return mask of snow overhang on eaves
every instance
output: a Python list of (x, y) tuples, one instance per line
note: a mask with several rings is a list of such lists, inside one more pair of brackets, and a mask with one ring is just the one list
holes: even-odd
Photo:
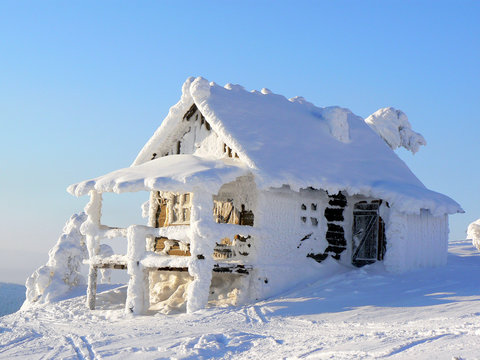
[(87, 194), (93, 190), (100, 193), (107, 192), (121, 193), (128, 192), (160, 190), (165, 191), (191, 191), (197, 187), (216, 193), (221, 185), (234, 180), (238, 177), (249, 173), (249, 169), (237, 161), (229, 159), (217, 159), (201, 157), (193, 155), (172, 155), (152, 160), (139, 165), (117, 170), (94, 179), (88, 180), (69, 186), (67, 191), (73, 195), (80, 196)]
[(387, 201), (390, 207), (401, 213), (408, 214), (419, 214), (422, 209), (429, 210), (432, 215), (437, 216), (448, 214), (464, 213), (463, 209), (456, 201), (445, 195), (428, 189), (423, 186), (419, 186), (397, 182), (384, 182), (378, 181), (373, 183), (359, 182), (355, 182), (350, 179), (330, 179), (326, 177), (313, 177), (309, 178), (299, 177), (298, 174), (277, 174), (273, 177), (259, 171), (254, 171), (255, 181), (259, 189), (279, 189), (286, 185), (290, 190), (297, 191), (310, 188), (327, 191), (330, 195), (342, 192), (347, 195), (352, 196), (359, 195), (371, 198)]

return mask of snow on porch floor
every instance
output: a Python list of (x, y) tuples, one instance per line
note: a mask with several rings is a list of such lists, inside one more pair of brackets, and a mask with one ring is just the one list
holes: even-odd
[(480, 254), (468, 241), (450, 243), (449, 263), (446, 267), (421, 270), (400, 275), (386, 274), (376, 265), (350, 271), (297, 288), (281, 296), (238, 308), (209, 308), (194, 314), (163, 315), (131, 317), (123, 315), (124, 288), (109, 288), (98, 295), (99, 310), (89, 311), (84, 308), (85, 296), (79, 295), (85, 289), (79, 289), (68, 299), (33, 310), (19, 312), (0, 318), (0, 359), (165, 359), (169, 358), (190, 359), (214, 358), (257, 359), (305, 358), (310, 359), (454, 359), (480, 359)]

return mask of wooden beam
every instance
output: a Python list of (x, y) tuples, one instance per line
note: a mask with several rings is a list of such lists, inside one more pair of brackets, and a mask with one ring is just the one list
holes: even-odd
[(195, 103), (190, 107), (190, 108), (185, 114), (183, 117), (184, 120), (189, 121), (189, 120), (194, 114), (197, 110), (197, 107)]
[(96, 268), (101, 269), (118, 269), (123, 270), (127, 269), (127, 265), (126, 264), (114, 263), (101, 263), (103, 264), (99, 264), (95, 265)]
[[(253, 268), (252, 266), (235, 264), (224, 264), (220, 265), (216, 263), (213, 268), (213, 272), (224, 273), (247, 274), (249, 274), (249, 271)], [(172, 272), (188, 272), (188, 267), (150, 267), (149, 270), (163, 271)]]
[(215, 272), (224, 273), (230, 273), (243, 274), (247, 275), (252, 268), (252, 266), (248, 266), (236, 264), (215, 264), (213, 268), (214, 273)]

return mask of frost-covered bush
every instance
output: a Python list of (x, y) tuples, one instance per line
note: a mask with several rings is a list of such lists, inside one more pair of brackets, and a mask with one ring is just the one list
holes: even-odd
[(467, 232), (467, 239), (471, 239), (473, 244), (476, 248), (480, 250), (480, 219), (478, 219), (470, 224), (468, 227)]
[(47, 303), (64, 294), (74, 286), (84, 284), (86, 279), (80, 274), (80, 269), (82, 262), (88, 255), (84, 237), (80, 231), (80, 227), (87, 218), (87, 214), (83, 213), (73, 215), (67, 222), (60, 237), (55, 245), (49, 252), (49, 259), (46, 265), (40, 267), (26, 280), (26, 300), (23, 307), (36, 303)]
[(392, 107), (381, 108), (364, 120), (378, 135), (382, 137), (387, 144), (394, 150), (400, 147), (403, 147), (415, 154), (422, 145), (426, 145), (426, 141), (422, 135), (412, 130), (411, 125), (405, 113)]
[[(99, 256), (104, 257), (108, 257), (114, 255), (114, 251), (113, 250), (109, 245), (105, 244), (100, 244)], [(100, 282), (103, 283), (110, 283), (111, 281), (111, 269), (100, 269), (101, 277)]]

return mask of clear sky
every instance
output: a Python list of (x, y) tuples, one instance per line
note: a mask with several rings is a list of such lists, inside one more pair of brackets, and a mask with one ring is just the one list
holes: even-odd
[[(398, 153), (427, 187), (451, 196), (463, 206), (467, 214), (451, 216), (451, 239), (463, 239), (468, 223), (480, 217), (479, 177), (480, 129), (478, 106), (480, 98), (480, 2), (476, 1), (188, 1), (3, 1), (0, 5), (0, 281), (22, 282), (29, 272), (46, 261), (48, 249), (55, 243), (70, 215), (83, 209), (87, 199), (76, 199), (64, 191), (69, 184), (129, 165), (180, 95), (182, 82), (189, 76), (202, 76), (219, 84), (238, 83), (249, 89), (268, 88), (287, 97), (302, 96), (318, 106), (339, 105), (365, 117), (382, 107), (391, 106), (402, 110), (408, 115), (414, 129), (424, 135), (429, 144), (414, 156), (405, 151)], [(139, 218), (139, 208), (129, 206), (129, 201), (107, 198), (106, 223), (118, 226)]]

